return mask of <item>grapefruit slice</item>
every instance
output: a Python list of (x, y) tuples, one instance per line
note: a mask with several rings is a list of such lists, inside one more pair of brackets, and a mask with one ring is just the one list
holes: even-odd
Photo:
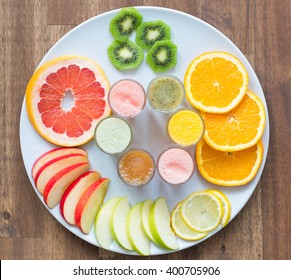
[[(94, 130), (98, 122), (110, 114), (110, 109), (107, 98), (109, 87), (109, 83), (107, 78), (100, 66), (90, 59), (78, 56), (63, 56), (47, 62), (40, 66), (33, 75), (28, 84), (26, 91), (26, 104), (28, 117), (36, 131), (44, 138), (48, 141), (56, 145), (69, 147), (83, 145), (92, 139), (94, 134)], [(71, 98), (70, 104), (63, 100)]]

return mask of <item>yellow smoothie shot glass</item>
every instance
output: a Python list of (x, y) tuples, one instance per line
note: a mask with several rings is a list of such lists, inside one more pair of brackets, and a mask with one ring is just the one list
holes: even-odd
[(202, 137), (204, 133), (204, 122), (200, 114), (192, 110), (188, 109), (182, 109), (177, 112), (173, 114), (169, 120), (168, 125), (168, 133), (171, 139), (177, 144), (185, 147), (195, 145)]

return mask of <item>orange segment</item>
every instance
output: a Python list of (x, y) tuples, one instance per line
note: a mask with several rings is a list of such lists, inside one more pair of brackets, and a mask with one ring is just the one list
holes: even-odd
[(246, 70), (242, 63), (234, 56), (228, 53), (222, 52), (207, 52), (194, 59), (189, 66), (185, 74), (184, 83), (186, 91), (186, 97), (192, 106), (204, 112), (221, 114), (229, 111), (235, 107), (242, 99), (247, 89), (248, 83), (248, 75)]
[[(74, 56), (63, 56), (45, 63), (36, 70), (28, 84), (26, 92), (26, 99), (27, 113), (30, 120), (36, 131), (44, 138), (48, 141), (57, 145), (66, 146), (78, 146), (84, 144), (93, 138), (95, 127), (99, 121), (110, 114), (107, 98), (109, 87), (109, 83), (102, 69), (93, 61), (84, 57)], [(64, 107), (64, 101), (67, 95), (72, 95), (70, 108)]]
[(215, 184), (223, 186), (240, 186), (246, 184), (252, 180), (256, 174), (261, 164), (263, 155), (263, 146), (261, 140), (257, 145), (241, 151), (229, 152), (218, 151), (212, 148), (203, 140), (196, 145), (196, 160), (198, 169), (203, 177), (208, 181)]
[(207, 143), (216, 150), (227, 151), (236, 151), (245, 149), (255, 145), (262, 136), (265, 125), (266, 119), (264, 106), (259, 98), (255, 94), (248, 90), (242, 101), (239, 104), (239, 105), (229, 112), (224, 114), (213, 114), (203, 113), (201, 114), (204, 119), (205, 125), (205, 131), (204, 138)]

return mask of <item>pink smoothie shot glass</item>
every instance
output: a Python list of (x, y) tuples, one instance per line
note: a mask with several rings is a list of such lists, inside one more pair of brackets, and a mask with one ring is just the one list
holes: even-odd
[(125, 118), (132, 118), (139, 114), (143, 109), (145, 105), (146, 101), (146, 96), (145, 91), (141, 84), (136, 81), (129, 79), (123, 79), (113, 84), (109, 92), (109, 104), (113, 112), (118, 115)]
[(175, 148), (170, 148), (161, 153), (158, 159), (157, 163), (157, 167), (158, 173), (163, 180), (167, 183), (172, 185), (176, 185), (184, 183), (188, 181), (191, 177), (194, 171), (194, 163), (193, 159), (189, 153), (183, 149), (174, 147)]

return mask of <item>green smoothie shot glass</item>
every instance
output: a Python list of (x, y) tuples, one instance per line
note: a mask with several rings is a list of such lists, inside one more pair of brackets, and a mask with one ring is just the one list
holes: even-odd
[(153, 79), (150, 83), (147, 89), (147, 97), (150, 104), (155, 110), (165, 113), (172, 112), (176, 110), (184, 102), (185, 96), (185, 91), (183, 83), (179, 79), (174, 76), (168, 75), (163, 76), (159, 76)]
[(100, 121), (96, 127), (94, 137), (96, 143), (100, 150), (108, 154), (118, 154), (124, 152), (129, 146), (131, 142), (132, 138), (132, 130), (129, 124), (124, 119), (114, 116), (110, 116)]

